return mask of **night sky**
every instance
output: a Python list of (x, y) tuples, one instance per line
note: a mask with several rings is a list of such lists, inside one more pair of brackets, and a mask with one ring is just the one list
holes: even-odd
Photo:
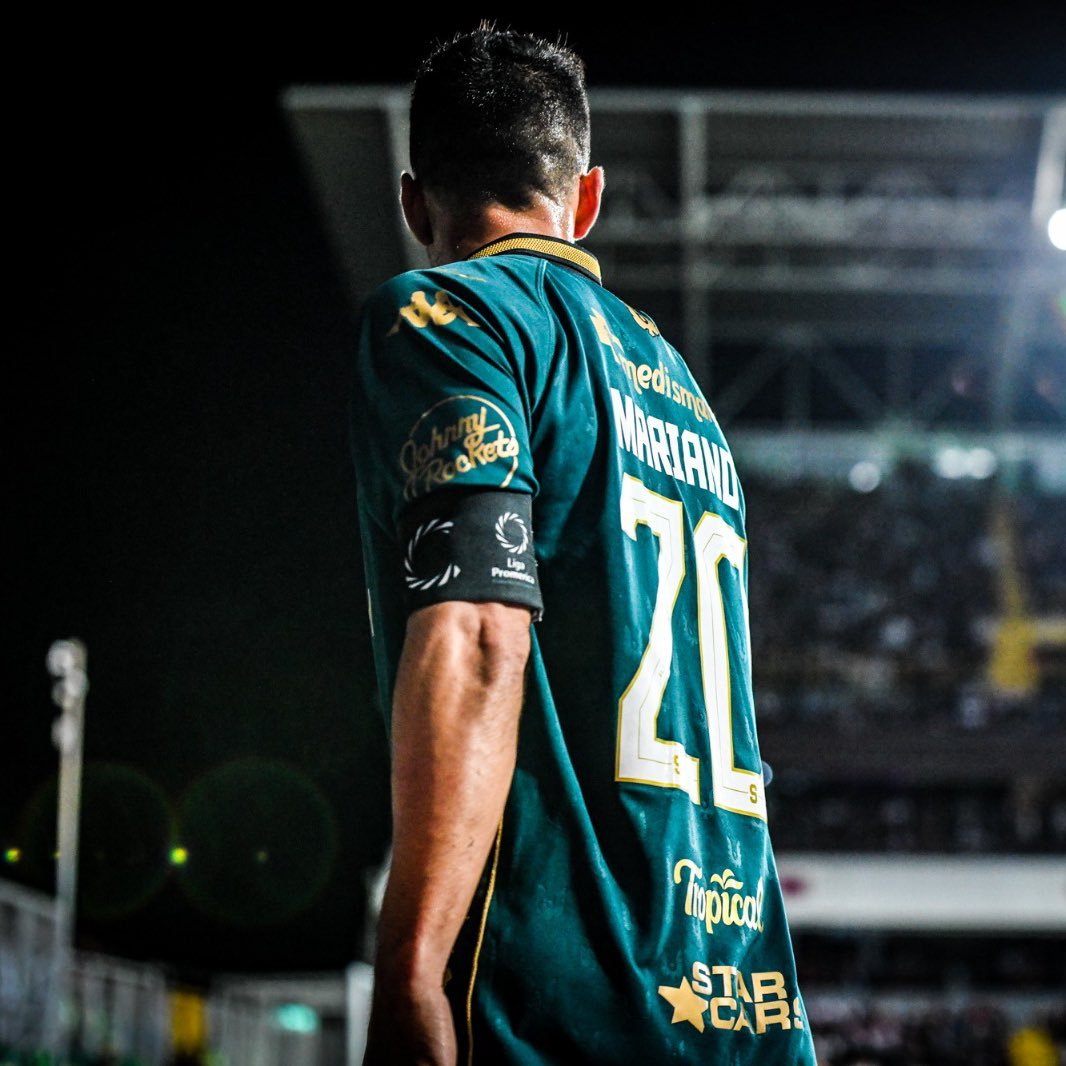
[[(381, 858), (387, 836), (385, 741), (374, 701), (344, 411), (353, 326), (301, 168), (281, 117), (277, 94), (291, 83), (405, 83), (431, 40), (475, 21), (410, 18), (388, 38), (303, 12), (297, 22), (248, 28), (243, 38), (209, 24), (29, 26), (10, 43), (29, 71), (9, 94), (8, 248), (15, 291), (6, 401), (14, 542), (7, 554), (0, 850), (21, 849), (0, 875), (41, 887), (49, 886), (55, 762), (45, 653), (53, 638), (77, 635), (87, 642), (90, 657), (80, 939), (83, 946), (170, 962), (182, 971), (337, 968), (359, 953), (364, 868)], [(935, 18), (898, 4), (843, 18), (797, 13), (777, 23), (763, 10), (657, 26), (515, 18), (516, 28), (566, 35), (587, 61), (590, 84), (875, 91), (1066, 93), (1066, 24), (1059, 4)], [(177, 843), (189, 848), (185, 867), (170, 865), (167, 851)], [(132, 31), (136, 47), (116, 43)]]

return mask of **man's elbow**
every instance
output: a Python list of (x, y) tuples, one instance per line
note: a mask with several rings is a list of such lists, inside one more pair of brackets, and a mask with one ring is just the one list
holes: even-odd
[(410, 616), (408, 623), (408, 642), (427, 651), (435, 649), (434, 658), (450, 660), (456, 674), (474, 673), (482, 686), (489, 689), (521, 684), (529, 654), (531, 615), (527, 607), (497, 602), (448, 601), (418, 610)]
[(482, 679), (486, 686), (511, 683), (523, 677), (530, 652), (530, 611), (525, 607), (499, 603), (471, 604), (478, 609), (479, 623), (477, 635), (477, 649)]

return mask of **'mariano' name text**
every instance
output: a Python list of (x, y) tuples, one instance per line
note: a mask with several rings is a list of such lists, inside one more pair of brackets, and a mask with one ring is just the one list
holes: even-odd
[(739, 509), (739, 484), (732, 458), (728, 450), (688, 429), (682, 430), (672, 422), (647, 414), (628, 396), (623, 397), (617, 389), (611, 387), (610, 392), (616, 432), (620, 446), (646, 465), (689, 485), (710, 491), (728, 507)]

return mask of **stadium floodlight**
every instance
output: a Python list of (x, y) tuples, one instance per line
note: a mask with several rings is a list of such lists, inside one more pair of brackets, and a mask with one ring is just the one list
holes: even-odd
[(84, 644), (76, 639), (55, 641), (50, 647), (46, 659), (48, 671), (55, 680), (51, 697), (62, 713), (53, 722), (52, 737), (60, 755), (58, 784), (55, 921), (52, 949), (52, 993), (49, 999), (46, 1023), (47, 1043), (56, 1060), (65, 1060), (69, 1047), (71, 1034), (67, 1007), (74, 945), (75, 902), (77, 893), (78, 833), (81, 786), (85, 701), (89, 686), (87, 672), (87, 652)]
[(1057, 249), (1066, 251), (1066, 207), (1062, 207), (1053, 213), (1048, 223), (1048, 235), (1051, 242)]

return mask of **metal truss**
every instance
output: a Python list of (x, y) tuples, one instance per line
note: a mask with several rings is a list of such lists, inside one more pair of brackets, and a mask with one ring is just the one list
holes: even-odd
[[(917, 430), (938, 425), (967, 386), (959, 384), (959, 367), (981, 378), (981, 405), (973, 417), (1001, 431), (1034, 418), (1026, 391), (1037, 380), (1037, 422), (1066, 422), (1066, 324), (1054, 310), (1057, 296), (1066, 290), (1066, 257), (1048, 245), (1045, 224), (1062, 201), (1066, 148), (1066, 105), (1063, 101), (708, 94), (679, 95), (608, 92), (593, 97), (593, 127), (604, 148), (593, 152), (608, 170), (608, 196), (590, 245), (601, 257), (612, 286), (654, 314), (659, 310), (725, 422), (753, 417), (800, 426), (819, 421), (813, 390), (830, 389), (842, 400), (843, 421), (870, 424), (907, 421)], [(914, 366), (940, 362), (940, 372), (911, 381)], [(878, 381), (854, 365), (874, 352)], [(633, 148), (643, 135), (652, 149), (645, 156)]]
[[(607, 90), (592, 93), (593, 160), (606, 166), (607, 190), (600, 221), (587, 243), (601, 261), (609, 287), (653, 316), (684, 356), (725, 422), (791, 425), (908, 423), (916, 430), (953, 424), (999, 432), (1026, 426), (1062, 429), (1066, 418), (1066, 255), (1050, 246), (1046, 222), (1063, 201), (1066, 164), (1066, 99), (878, 96)], [(290, 90), (283, 99), (357, 300), (388, 273), (422, 264), (422, 252), (406, 234), (397, 210), (379, 202), (388, 192), (382, 178), (406, 167), (406, 89), (313, 88)]]

